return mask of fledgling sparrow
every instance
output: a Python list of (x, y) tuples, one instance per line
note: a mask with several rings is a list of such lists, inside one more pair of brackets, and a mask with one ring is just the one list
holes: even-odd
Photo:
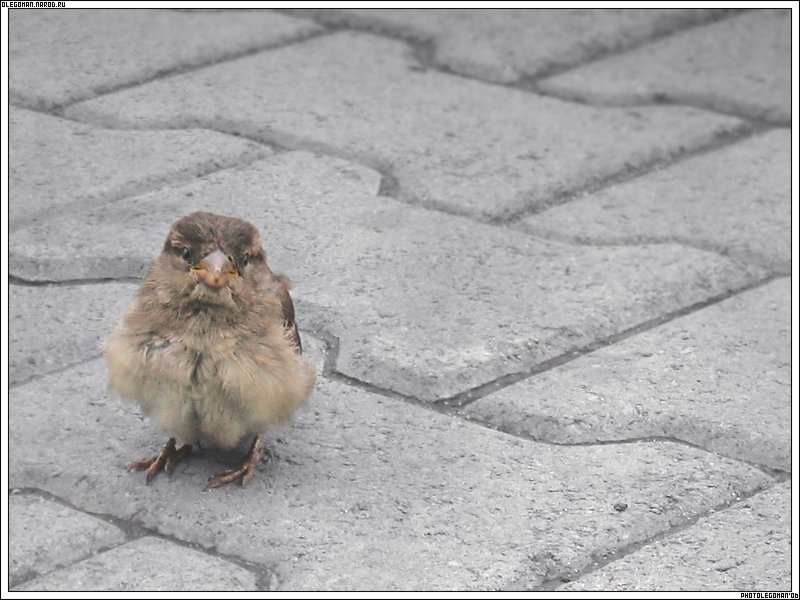
[[(221, 448), (233, 448), (250, 435), (255, 437), (243, 464), (209, 478), (208, 489), (240, 479), (243, 486), (251, 481), (261, 454), (261, 437), (267, 429), (284, 424), (313, 391), (317, 369), (301, 357), (301, 345), (287, 279), (270, 271), (257, 229), (247, 221), (198, 211), (178, 220), (172, 227), (161, 252), (152, 265), (131, 307), (103, 345), (112, 389), (125, 399), (133, 400), (170, 438), (158, 455), (132, 463), (130, 469), (147, 470), (147, 483), (162, 469), (168, 472), (201, 440)], [(176, 449), (176, 438), (185, 443)]]

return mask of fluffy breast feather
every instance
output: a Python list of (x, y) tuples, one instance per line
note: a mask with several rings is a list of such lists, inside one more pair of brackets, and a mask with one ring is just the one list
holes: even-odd
[(237, 335), (205, 330), (201, 336), (186, 332), (179, 336), (163, 337), (136, 331), (127, 317), (107, 340), (104, 349), (110, 377), (110, 386), (123, 398), (137, 402), (145, 413), (158, 424), (165, 433), (192, 444), (201, 439), (223, 448), (233, 447), (245, 437), (285, 423), (310, 394), (316, 382), (316, 368), (298, 355), (287, 332), (278, 323), (266, 323), (261, 334)]

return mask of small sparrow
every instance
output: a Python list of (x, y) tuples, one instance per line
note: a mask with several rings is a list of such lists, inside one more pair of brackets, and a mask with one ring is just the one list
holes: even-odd
[[(178, 220), (172, 227), (159, 257), (154, 261), (132, 305), (103, 346), (112, 388), (124, 399), (135, 401), (170, 439), (157, 455), (131, 464), (130, 469), (145, 470), (147, 484), (162, 469), (170, 473), (200, 440), (221, 448), (231, 449), (250, 436), (255, 437), (242, 465), (210, 477), (207, 488), (215, 488), (239, 479), (246, 486), (252, 479), (261, 456), (262, 433), (285, 423), (314, 390), (317, 369), (301, 357), (301, 345), (287, 279), (270, 271), (257, 229), (247, 221), (198, 211)], [(177, 449), (176, 438), (185, 443)]]

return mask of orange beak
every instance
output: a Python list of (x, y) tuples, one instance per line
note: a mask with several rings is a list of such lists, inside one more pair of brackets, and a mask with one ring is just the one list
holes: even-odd
[(202, 259), (196, 266), (191, 269), (200, 279), (205, 284), (211, 287), (219, 288), (225, 286), (230, 280), (239, 276), (238, 272), (230, 260), (221, 250), (217, 249)]

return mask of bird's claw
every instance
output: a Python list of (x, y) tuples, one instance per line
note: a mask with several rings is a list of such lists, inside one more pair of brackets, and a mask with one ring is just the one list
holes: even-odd
[(170, 438), (160, 452), (156, 455), (152, 457), (133, 462), (128, 467), (129, 471), (134, 471), (146, 470), (146, 484), (149, 485), (154, 477), (163, 469), (167, 474), (171, 474), (177, 463), (191, 452), (192, 444), (185, 444), (178, 449), (176, 447), (176, 442), (175, 438)]
[(248, 485), (252, 480), (255, 474), (257, 466), (262, 456), (261, 441), (261, 437), (259, 434), (255, 439), (251, 448), (242, 464), (235, 468), (224, 471), (210, 477), (203, 491), (213, 489), (240, 479), (243, 487)]

